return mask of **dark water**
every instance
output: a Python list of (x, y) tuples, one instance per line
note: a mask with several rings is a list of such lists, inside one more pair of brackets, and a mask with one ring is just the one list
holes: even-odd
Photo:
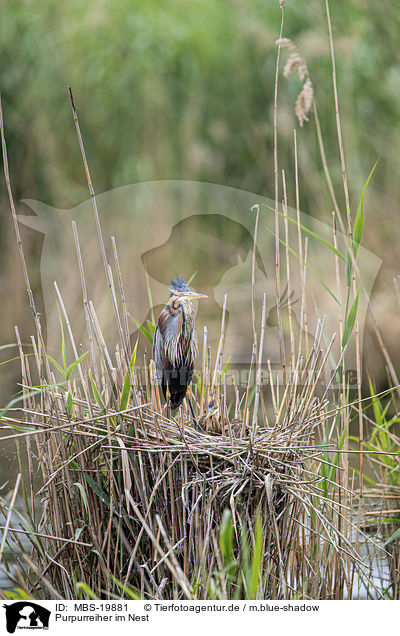
[[(10, 502), (15, 487), (18, 474), (20, 472), (18, 459), (17, 446), (15, 440), (10, 440), (2, 441), (0, 437), (0, 498), (8, 503)], [(22, 482), (20, 482), (17, 497), (14, 506), (14, 511), (11, 517), (11, 524), (18, 529), (19, 526), (19, 519), (17, 512), (24, 515), (24, 503), (22, 495)], [(5, 571), (4, 562), (0, 563), (0, 590), (13, 589), (14, 585)], [(15, 567), (15, 556), (6, 543), (4, 551), (4, 556), (12, 571)], [(25, 443), (20, 441), (19, 446), (21, 452), (22, 462), (26, 467), (26, 462)], [(22, 545), (28, 547), (30, 543), (26, 536), (22, 533), (18, 533), (18, 538)], [(12, 541), (13, 534), (7, 533), (7, 540), (18, 554), (21, 549)], [(5, 527), (6, 519), (0, 511), (0, 526)], [(2, 539), (4, 530), (0, 528), (0, 544)], [(5, 513), (7, 516), (7, 508), (5, 505)]]
[[(15, 543), (12, 538), (14, 535), (8, 531), (7, 536), (7, 540), (10, 545), (8, 548), (7, 543), (4, 550), (4, 557), (7, 562), (12, 574), (15, 573), (16, 565), (16, 555), (20, 553), (20, 548)], [(3, 561), (0, 565), (0, 591), (15, 589), (15, 585), (9, 577), (4, 564), (4, 558)], [(29, 548), (30, 543), (26, 536), (21, 533), (18, 533), (19, 540), (25, 549)], [(14, 512), (11, 517), (11, 524), (18, 529), (19, 522), (18, 515)], [(23, 514), (23, 502), (21, 498), (16, 500), (15, 507), (19, 512)], [(0, 512), (0, 524), (3, 528), (7, 520)], [(0, 530), (0, 542), (1, 542), (3, 535), (4, 530)]]

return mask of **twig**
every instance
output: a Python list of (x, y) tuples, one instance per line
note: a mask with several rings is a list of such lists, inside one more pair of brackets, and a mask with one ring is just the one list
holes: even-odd
[(19, 472), (16, 482), (11, 500), (8, 510), (8, 513), (5, 526), (4, 527), (4, 531), (0, 548), (0, 562), (1, 562), (8, 532), (11, 520), (13, 510), (18, 490), (21, 479), (21, 475)]

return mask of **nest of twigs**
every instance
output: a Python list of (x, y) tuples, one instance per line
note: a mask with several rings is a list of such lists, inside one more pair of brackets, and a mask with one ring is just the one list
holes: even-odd
[[(257, 392), (262, 408), (258, 413), (256, 400), (251, 408), (247, 394), (241, 397), (246, 407), (234, 409), (242, 418), (230, 419), (224, 406), (228, 400), (222, 385), (212, 386), (206, 372), (201, 387), (203, 397), (219, 391), (219, 407), (209, 422), (196, 390), (192, 396), (199, 418), (195, 422), (183, 408), (172, 418), (165, 417), (165, 407), (161, 407), (157, 384), (151, 382), (151, 366), (145, 385), (141, 384), (133, 367), (126, 366), (120, 356), (121, 369), (108, 370), (114, 383), (97, 386), (86, 360), (79, 362), (81, 382), (70, 384), (68, 393), (59, 391), (52, 373), (38, 396), (28, 392), (25, 399), (24, 418), (28, 432), (16, 434), (26, 436), (30, 465), (34, 457), (41, 473), (41, 511), (39, 516), (37, 498), (31, 497), (31, 517), (25, 527), (34, 547), (33, 558), (20, 570), (32, 594), (47, 590), (49, 597), (75, 598), (80, 580), (98, 596), (129, 593), (152, 598), (208, 598), (219, 580), (224, 595), (228, 581), (237, 596), (246, 595), (245, 575), (232, 582), (224, 571), (229, 565), (221, 548), (221, 524), (226, 510), (230, 510), (233, 541), (231, 558), (238, 568), (243, 567), (244, 540), (261, 554), (258, 593), (267, 598), (289, 597), (292, 591), (308, 585), (303, 555), (317, 568), (320, 553), (328, 549), (352, 551), (351, 544), (333, 521), (340, 510), (336, 495), (341, 487), (330, 479), (328, 498), (326, 476), (319, 471), (327, 448), (316, 442), (321, 421), (333, 416), (323, 395), (317, 398), (318, 383), (327, 355), (320, 352), (322, 325), (307, 360), (299, 358), (297, 368), (279, 394), (279, 386), (262, 387), (257, 379)], [(22, 357), (24, 377), (27, 383), (30, 375), (27, 358)], [(265, 417), (270, 391), (273, 423)], [(35, 490), (30, 472), (31, 492)], [(257, 540), (257, 518), (260, 526)]]
[[(314, 442), (314, 434), (326, 412), (326, 404), (314, 395), (321, 362), (317, 354), (315, 360), (311, 383), (303, 385), (301, 372), (295, 381), (288, 382), (279, 402), (273, 425), (265, 425), (259, 416), (250, 423), (250, 409), (244, 414), (245, 422), (231, 421), (221, 408), (211, 424), (200, 415), (198, 423), (188, 418), (182, 410), (175, 418), (168, 419), (150, 403), (142, 401), (123, 410), (101, 407), (100, 392), (95, 392), (99, 399), (89, 404), (76, 395), (73, 399), (74, 419), (65, 408), (65, 396), (50, 388), (46, 390), (45, 407), (39, 418), (32, 415), (38, 406), (25, 411), (31, 422), (36, 421), (36, 453), (44, 481), (40, 492), (44, 509), (36, 532), (48, 535), (45, 553), (58, 554), (57, 559), (48, 559), (39, 554), (33, 570), (45, 586), (63, 590), (63, 598), (75, 597), (74, 580), (78, 575), (101, 596), (107, 585), (121, 592), (121, 584), (129, 586), (143, 596), (208, 598), (212, 574), (224, 568), (219, 546), (219, 531), (224, 510), (230, 509), (236, 542), (236, 557), (240, 560), (240, 534), (245, 531), (252, 542), (257, 514), (262, 519), (264, 595), (274, 597), (287, 594), (286, 576), (297, 557), (297, 547), (312, 514), (323, 477), (315, 472), (315, 463), (321, 460), (322, 448)], [(145, 392), (135, 384), (132, 398), (146, 397)], [(329, 542), (337, 536), (333, 527)], [(326, 516), (327, 511), (316, 510), (318, 515)], [(115, 579), (107, 578), (105, 572), (112, 573)], [(335, 504), (331, 502), (328, 513), (333, 511)]]

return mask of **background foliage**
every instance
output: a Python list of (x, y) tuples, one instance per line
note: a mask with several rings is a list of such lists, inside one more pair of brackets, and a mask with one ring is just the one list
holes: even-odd
[[(276, 41), (280, 20), (279, 2), (272, 0), (199, 1), (175, 0), (100, 2), (16, 0), (11, 3), (1, 0), (0, 73), (11, 171), (16, 202), (24, 197), (38, 199), (56, 207), (73, 207), (88, 197), (67, 94), (67, 84), (73, 87), (96, 193), (137, 181), (160, 179), (190, 179), (214, 182), (273, 196), (272, 112)], [(376, 286), (378, 319), (385, 322), (386, 339), (395, 343), (399, 323), (393, 308), (392, 280), (397, 266), (396, 220), (399, 196), (399, 100), (400, 62), (398, 51), (400, 13), (389, 0), (377, 4), (372, 0), (353, 0), (331, 6), (334, 31), (341, 111), (352, 201), (356, 205), (366, 178), (377, 157), (381, 159), (368, 191), (365, 245), (385, 261)], [(330, 65), (324, 3), (319, 0), (286, 3), (285, 36), (294, 39), (307, 62), (314, 86), (330, 168), (341, 204), (340, 170), (334, 121)], [(31, 333), (25, 290), (19, 268), (4, 186), (1, 190), (1, 265), (0, 284), (3, 342), (14, 341), (13, 324), (19, 324), (23, 336)], [(302, 210), (327, 221), (332, 207), (320, 164), (314, 125), (311, 119), (298, 134)], [(293, 152), (294, 104), (301, 85), (296, 78), (281, 78), (279, 92), (279, 157), (287, 172), (289, 203), (294, 203)], [(22, 232), (37, 298), (40, 294), (39, 262), (43, 236), (23, 227)], [(369, 371), (376, 373), (372, 342), (365, 349), (370, 352)], [(18, 211), (30, 214), (21, 202)]]

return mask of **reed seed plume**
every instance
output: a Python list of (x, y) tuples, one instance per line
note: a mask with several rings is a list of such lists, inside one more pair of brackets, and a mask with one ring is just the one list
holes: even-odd
[(303, 127), (304, 122), (308, 121), (308, 114), (312, 107), (314, 100), (314, 92), (313, 85), (310, 78), (308, 68), (305, 60), (301, 55), (297, 47), (293, 41), (287, 38), (282, 38), (277, 40), (276, 44), (283, 48), (287, 48), (290, 52), (284, 68), (283, 74), (287, 78), (291, 75), (296, 75), (303, 83), (302, 88), (297, 98), (295, 106), (295, 113), (299, 123), (300, 127)]

